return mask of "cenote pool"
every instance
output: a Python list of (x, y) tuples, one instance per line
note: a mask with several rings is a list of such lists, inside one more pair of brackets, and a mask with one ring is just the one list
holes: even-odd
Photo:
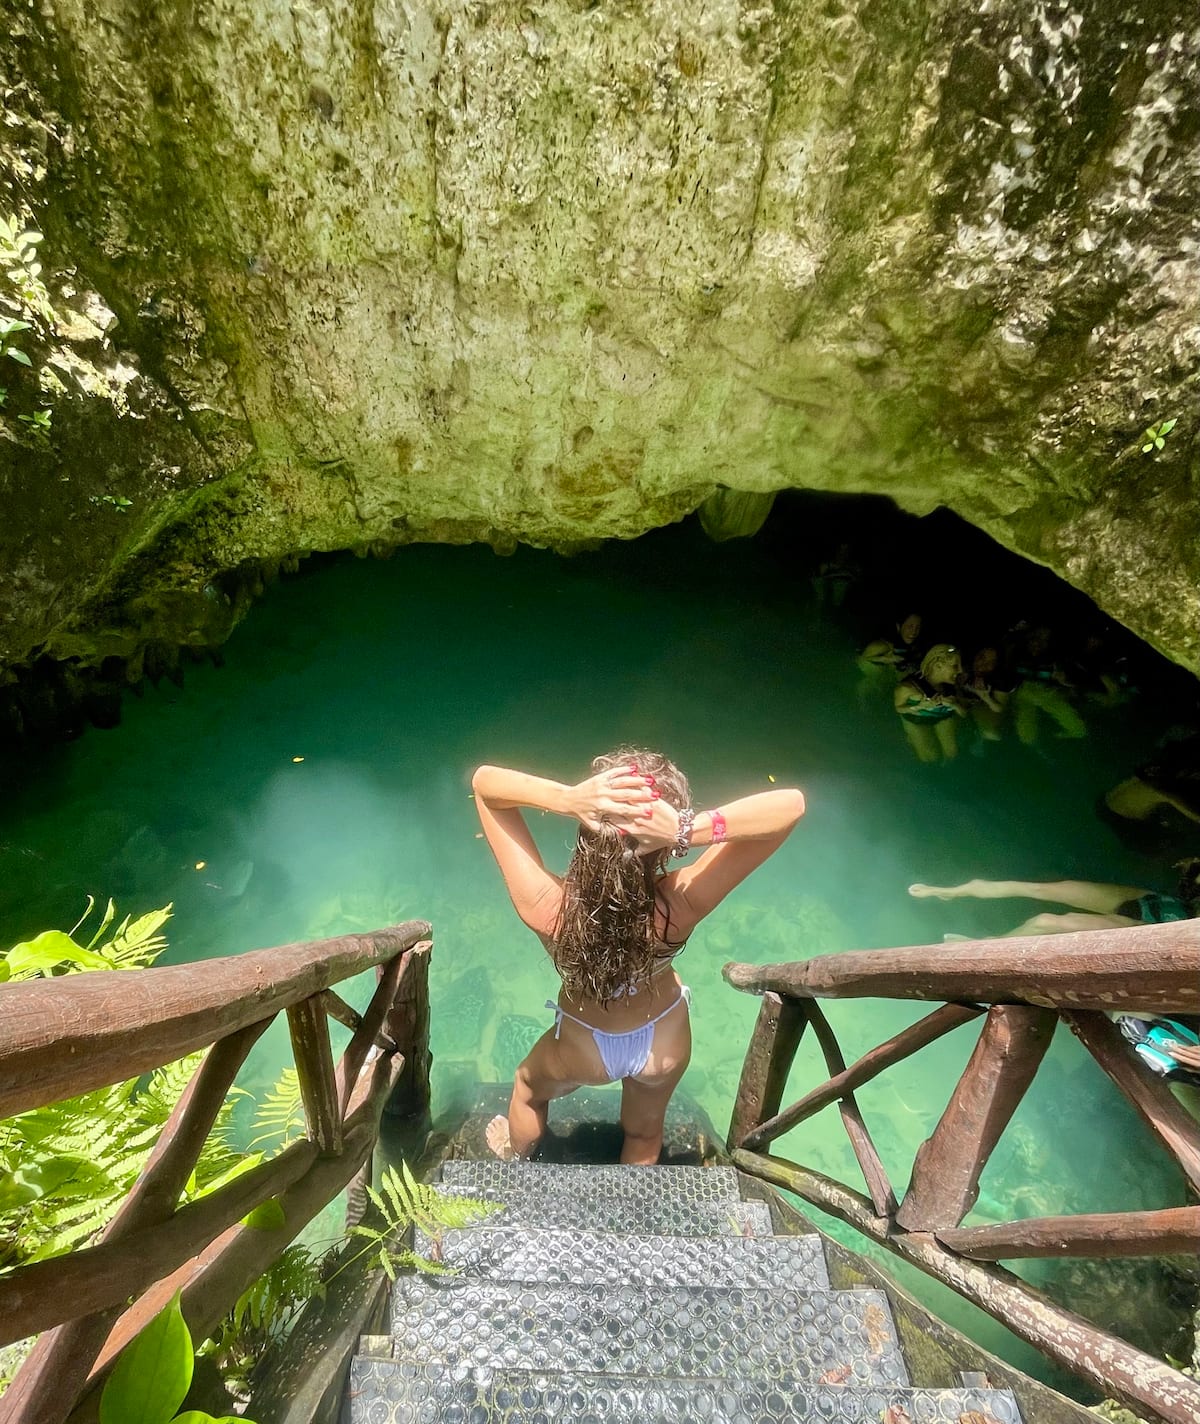
[[(661, 747), (688, 771), (701, 807), (777, 783), (805, 789), (809, 813), (787, 846), (698, 930), (680, 963), (694, 993), (694, 1059), (683, 1085), (724, 1132), (757, 1002), (724, 986), (720, 966), (1004, 931), (1034, 910), (1028, 903), (916, 903), (907, 885), (984, 876), (1102, 879), (1173, 888), (1163, 858), (1129, 849), (1093, 811), (1098, 796), (1144, 755), (1178, 710), (1161, 694), (1090, 712), (1087, 740), (977, 745), (966, 735), (957, 762), (921, 766), (907, 748), (887, 696), (861, 696), (854, 649), (865, 635), (852, 616), (819, 607), (801, 557), (806, 505), (793, 501), (753, 540), (714, 546), (691, 523), (568, 560), (527, 549), (501, 559), (486, 548), (407, 547), (389, 562), (327, 561), (273, 588), (227, 645), (225, 667), (190, 667), (184, 691), (166, 682), (127, 702), (122, 725), (28, 757), (0, 812), (0, 933), (8, 944), (46, 927), (71, 927), (90, 893), (135, 913), (173, 901), (168, 963), (427, 917), (436, 927), (432, 977), (436, 1112), (448, 1113), (476, 1079), (508, 1078), (557, 987), (549, 962), (513, 914), (478, 829), (469, 793), (472, 768), (487, 759), (574, 780), (594, 753), (625, 741)], [(1073, 1039), (1061, 1032), (987, 1172), (975, 1221), (1046, 1212), (1148, 1208), (1182, 1201), (1175, 1171)], [(859, 1101), (898, 1190), (907, 1182), (912, 1153), (933, 1126), (975, 1039), (969, 1028), (941, 1041), (860, 1092)], [(828, 1006), (848, 1059), (927, 1011), (926, 1006), (862, 1001)], [(830, 1109), (786, 1139), (782, 1153), (858, 1186), (861, 1181), (836, 1113)], [(904, 1283), (987, 1346), (1045, 1379), (1041, 1358), (924, 1277), (903, 1270)], [(917, 597), (954, 604), (978, 546), (967, 541), (958, 559), (921, 560), (924, 583), (903, 572), (888, 614)], [(275, 1025), (242, 1078), (262, 1089), (291, 1058), (283, 1025)], [(1097, 1274), (1058, 1287), (1103, 1325), (1114, 1318)], [(1016, 618), (1045, 585), (996, 554)], [(573, 828), (547, 816), (534, 828), (549, 861), (565, 865)], [(1106, 1267), (1112, 1300), (1139, 1289), (1146, 1266)], [(792, 1080), (797, 1093), (825, 1076), (815, 1049), (804, 1045)], [(1049, 1281), (1070, 1267), (1030, 1262), (1030, 1278)], [(356, 984), (348, 996), (364, 1003), (370, 985)]]

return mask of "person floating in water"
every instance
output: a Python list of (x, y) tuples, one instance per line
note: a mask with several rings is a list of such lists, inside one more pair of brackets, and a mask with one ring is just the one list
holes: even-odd
[(909, 886), (909, 894), (916, 898), (936, 898), (948, 901), (961, 898), (988, 899), (1023, 898), (1070, 907), (1071, 913), (1041, 912), (1007, 932), (1007, 936), (1038, 935), (1171, 922), (1200, 917), (1200, 858), (1179, 862), (1180, 879), (1176, 895), (1166, 895), (1144, 887), (1072, 880), (1041, 882), (974, 879), (956, 886), (934, 886), (917, 883)]
[[(548, 1103), (579, 1088), (621, 1080), (622, 1163), (654, 1164), (661, 1150), (666, 1107), (690, 1057), (689, 993), (672, 965), (697, 924), (782, 844), (805, 811), (804, 796), (796, 789), (778, 789), (745, 797), (712, 811), (694, 812), (685, 775), (662, 754), (624, 748), (593, 760), (593, 775), (573, 787), (516, 770), (484, 765), (473, 774), (473, 789), (482, 827), (520, 920), (539, 937), (563, 982), (557, 1003), (546, 1001), (555, 1021), (517, 1068), (507, 1117), (497, 1115), (487, 1127), (488, 1145), (501, 1159), (530, 1157), (546, 1129)], [(522, 808), (558, 813), (581, 823), (565, 876), (547, 870), (523, 816)], [(704, 847), (696, 862), (666, 874), (669, 858)]]

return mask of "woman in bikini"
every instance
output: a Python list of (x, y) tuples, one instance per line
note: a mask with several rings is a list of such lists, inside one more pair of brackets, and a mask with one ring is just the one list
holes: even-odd
[[(542, 941), (562, 980), (554, 1022), (517, 1069), (507, 1118), (498, 1115), (487, 1127), (488, 1145), (501, 1158), (530, 1156), (545, 1132), (549, 1102), (582, 1086), (621, 1081), (622, 1163), (649, 1165), (660, 1156), (666, 1107), (690, 1057), (689, 992), (672, 966), (695, 927), (726, 895), (781, 845), (805, 810), (798, 790), (774, 790), (749, 796), (708, 812), (693, 812), (687, 780), (674, 764), (658, 753), (623, 749), (592, 761), (593, 775), (573, 787), (512, 769), (483, 765), (474, 774), (473, 787), (482, 826), (519, 917)], [(580, 822), (577, 843), (564, 877), (547, 870), (523, 816), (522, 807), (560, 814)], [(668, 859), (704, 847), (696, 862), (666, 874)]]

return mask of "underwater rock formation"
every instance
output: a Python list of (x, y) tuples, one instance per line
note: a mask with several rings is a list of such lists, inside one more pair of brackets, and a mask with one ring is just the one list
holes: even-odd
[[(32, 366), (7, 361), (0, 491), (0, 665), (114, 659), (136, 680), (148, 648), (215, 647), (278, 567), (316, 549), (382, 553), (414, 539), (571, 548), (677, 520), (720, 490), (759, 496), (787, 487), (886, 494), (916, 513), (944, 504), (1091, 594), (1109, 613), (1188, 667), (1200, 666), (1197, 401), (1200, 29), (1185, 0), (1025, 0), (754, 5), (726, 0), (585, 3), (581, 0), (334, 0), (30, 1), (13, 5), (0, 43), (7, 125), (0, 143), (1, 215), (42, 231), (37, 274), (17, 250), (0, 281), (0, 314), (31, 321), (21, 340)], [(1168, 418), (1178, 424), (1144, 455), (1143, 430)]]

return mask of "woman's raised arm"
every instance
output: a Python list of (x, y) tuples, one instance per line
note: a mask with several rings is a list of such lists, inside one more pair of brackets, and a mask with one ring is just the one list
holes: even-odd
[[(690, 847), (709, 847), (697, 861), (663, 878), (661, 891), (674, 898), (693, 925), (713, 910), (726, 895), (779, 848), (805, 813), (804, 794), (795, 788), (781, 789), (746, 796), (710, 811), (697, 812), (687, 841)], [(679, 812), (657, 800), (648, 816), (643, 812), (641, 821), (627, 823), (643, 848), (673, 846), (679, 834)]]
[(644, 778), (623, 768), (604, 772), (572, 786), (513, 769), (483, 764), (473, 775), (472, 786), (483, 831), (497, 862), (516, 911), (526, 925), (540, 935), (551, 936), (557, 922), (561, 897), (561, 879), (547, 870), (521, 810), (528, 808), (574, 817), (595, 830), (602, 821), (623, 819), (652, 800)]

